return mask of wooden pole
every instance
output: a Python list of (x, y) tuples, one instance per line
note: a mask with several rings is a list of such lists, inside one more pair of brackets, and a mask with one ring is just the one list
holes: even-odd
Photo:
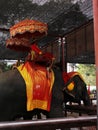
[[(98, 103), (98, 0), (92, 0), (93, 6), (93, 17), (94, 21), (93, 19), (94, 23), (94, 38), (95, 52), (95, 56), (96, 70), (96, 82), (97, 96), (97, 105)], [(97, 107), (97, 116), (98, 114), (98, 105)], [(98, 120), (97, 118), (97, 122), (98, 124)], [(97, 129), (98, 129), (98, 128), (97, 127)]]
[(62, 38), (64, 37), (61, 37), (61, 41), (62, 53), (62, 68), (63, 72), (67, 72), (67, 63), (65, 59), (66, 57), (66, 50), (65, 43), (66, 41)]
[(61, 38), (61, 48), (62, 52), (61, 50), (62, 56), (62, 69), (64, 73), (65, 70), (65, 61), (64, 48), (64, 44), (62, 36)]

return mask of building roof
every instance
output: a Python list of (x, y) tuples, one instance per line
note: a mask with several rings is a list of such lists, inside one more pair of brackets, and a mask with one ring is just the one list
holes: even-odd
[[(5, 42), (10, 36), (9, 32), (9, 28), (15, 24), (16, 23), (24, 19), (28, 18), (41, 21), (47, 23), (48, 25), (48, 35), (38, 41), (38, 45), (41, 47), (45, 46), (60, 37), (61, 37), (65, 36), (75, 29), (82, 26), (83, 25), (93, 19), (92, 6), (92, 0), (48, 0), (4, 0), (0, 0), (0, 9), (2, 13), (0, 15), (0, 47), (0, 59), (14, 59), (23, 58), (28, 54), (24, 52), (16, 52), (6, 48), (6, 44)], [(73, 56), (72, 58), (69, 58), (68, 62), (78, 62), (78, 57), (76, 60), (72, 60)], [(79, 58), (81, 59), (82, 57), (82, 61), (84, 60), (82, 54)], [(89, 57), (88, 59), (88, 63), (90, 63), (89, 61)], [(94, 53), (93, 55), (93, 60), (94, 58)], [(85, 55), (88, 56), (88, 54)]]

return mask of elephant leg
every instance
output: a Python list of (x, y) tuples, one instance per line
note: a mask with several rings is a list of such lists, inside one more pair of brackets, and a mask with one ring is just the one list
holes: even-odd
[[(63, 112), (62, 107), (55, 107), (54, 109), (54, 105), (52, 108), (51, 106), (51, 111), (49, 113), (49, 118), (61, 118), (65, 117)], [(58, 129), (53, 129), (56, 130), (70, 130), (70, 128), (56, 128)]]
[(23, 114), (23, 119), (26, 120), (32, 120), (32, 118), (33, 116), (29, 114), (25, 114), (24, 116)]
[(55, 118), (64, 117), (64, 115), (63, 111), (61, 107), (54, 107), (56, 108), (52, 107), (51, 108), (51, 109), (49, 113), (49, 118)]
[[(53, 95), (52, 97), (51, 108), (49, 114), (49, 118), (64, 118), (65, 116), (65, 114), (63, 110), (63, 96), (62, 92), (58, 92), (60, 93), (57, 95)], [(70, 128), (59, 128), (59, 130), (70, 130)], [(59, 94), (60, 94), (60, 95), (59, 96)]]
[[(49, 114), (49, 118), (54, 118), (65, 117), (63, 109), (63, 97), (64, 99), (62, 91), (60, 91), (56, 90), (57, 93), (56, 93), (53, 92), (51, 104), (51, 106)], [(59, 92), (57, 92), (57, 91), (58, 91)]]

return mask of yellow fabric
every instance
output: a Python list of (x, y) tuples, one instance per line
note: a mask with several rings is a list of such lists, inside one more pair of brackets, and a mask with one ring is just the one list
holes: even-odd
[(21, 65), (18, 67), (17, 68), (21, 74), (24, 80), (26, 85), (27, 95), (27, 111), (33, 110), (34, 108), (38, 108), (49, 111), (50, 110), (51, 98), (51, 94), (52, 94), (51, 92), (54, 81), (54, 74), (52, 70), (49, 74), (49, 78), (46, 78), (47, 72), (46, 68), (35, 65), (31, 62), (26, 62), (26, 63)]
[(71, 91), (74, 89), (74, 82), (71, 82), (67, 87), (68, 90)]
[[(71, 79), (72, 78), (77, 75), (85, 82), (81, 74), (77, 72), (69, 72), (68, 75)], [(71, 82), (67, 87), (68, 90), (71, 91), (74, 89), (74, 82)]]
[(33, 51), (31, 51), (31, 60), (34, 60), (35, 56), (35, 52)]

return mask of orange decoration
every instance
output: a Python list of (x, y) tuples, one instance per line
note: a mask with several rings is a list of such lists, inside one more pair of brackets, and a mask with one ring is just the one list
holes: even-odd
[(51, 99), (52, 93), (52, 89), (54, 82), (54, 73), (53, 71), (49, 72), (49, 78), (46, 77), (47, 71), (46, 67), (41, 66), (36, 64), (33, 64), (33, 62), (27, 62), (24, 64), (22, 64), (17, 68), (18, 70), (21, 74), (24, 80), (26, 85), (27, 95), (27, 111), (30, 111), (36, 108), (42, 109), (45, 110), (50, 111)]
[(27, 19), (25, 20), (24, 20), (16, 24), (10, 28), (10, 33), (11, 37), (18, 37), (19, 38), (24, 37), (28, 39), (31, 38), (38, 38), (47, 34), (47, 29), (48, 31), (47, 24), (41, 22), (36, 20), (31, 20)]
[(36, 20), (32, 20), (26, 19), (17, 23), (13, 26), (10, 29), (10, 34), (11, 38), (6, 41), (6, 44), (7, 48), (8, 48), (19, 51), (28, 51), (30, 48), (29, 49), (30, 45), (31, 44), (40, 38), (41, 38), (46, 35), (47, 35), (47, 31), (48, 29), (47, 24)]
[(42, 52), (35, 43), (30, 46), (31, 50), (39, 54), (42, 54)]
[(31, 45), (27, 39), (23, 38), (20, 39), (16, 38), (10, 38), (6, 40), (6, 47), (12, 49), (16, 51), (30, 51), (31, 47), (30, 49), (30, 45)]

